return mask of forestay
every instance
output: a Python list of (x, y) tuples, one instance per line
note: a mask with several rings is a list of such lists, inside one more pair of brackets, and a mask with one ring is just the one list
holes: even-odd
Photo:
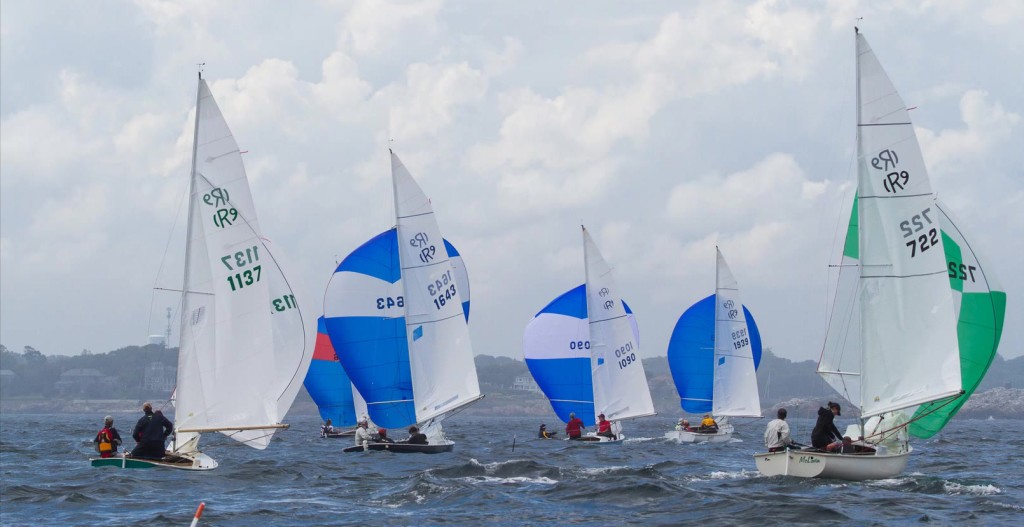
[(857, 34), (858, 71), (858, 170), (861, 277), (861, 336), (863, 368), (861, 372), (861, 414), (867, 417), (914, 406), (957, 394), (962, 389), (952, 298), (948, 291), (948, 280), (939, 227), (939, 215), (915, 134), (903, 102), (862, 35)]
[[(239, 149), (204, 80), (199, 79), (189, 218), (176, 397), (176, 426), (180, 429), (216, 429), (259, 450), (268, 446), (274, 429), (236, 431), (232, 427), (275, 426), (282, 421), (301, 385), (311, 357), (300, 309), (291, 289), (260, 230)], [(179, 431), (176, 435), (176, 450), (183, 453), (195, 450), (197, 434)]]

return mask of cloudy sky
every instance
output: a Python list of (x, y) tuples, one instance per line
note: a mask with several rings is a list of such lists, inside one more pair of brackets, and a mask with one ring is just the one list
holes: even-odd
[(153, 287), (180, 288), (185, 201), (190, 161), (197, 63), (206, 62), (204, 74), (241, 147), (262, 228), (289, 260), (303, 300), (315, 312), (336, 260), (394, 223), (387, 149), (393, 147), (433, 201), (442, 230), (464, 255), (472, 283), (471, 329), (476, 353), (521, 357), (522, 328), (550, 299), (584, 280), (580, 223), (589, 227), (638, 318), (644, 356), (663, 355), (676, 318), (687, 306), (714, 291), (715, 243), (721, 246), (768, 346), (785, 358), (818, 359), (825, 331), (831, 262), (846, 220), (854, 179), (853, 24), (859, 24), (912, 111), (933, 186), (992, 264), (1010, 298), (1001, 352), (1007, 358), (1023, 354), (1024, 174), (1024, 3), (1017, 1), (763, 1), (569, 2), (324, 1), (287, 4), (270, 1), (153, 0), (77, 2), (5, 0), (0, 5), (0, 200), (0, 342), (16, 351), (29, 344), (50, 355), (112, 350), (164, 331), (164, 309), (176, 306), (176, 298)]

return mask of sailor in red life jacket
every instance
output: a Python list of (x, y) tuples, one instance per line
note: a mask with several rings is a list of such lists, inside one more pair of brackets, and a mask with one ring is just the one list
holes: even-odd
[(611, 422), (606, 420), (604, 413), (598, 415), (598, 424), (597, 422), (598, 430), (597, 435), (607, 437), (613, 440), (617, 439), (615, 435), (611, 430)]
[(584, 425), (582, 420), (576, 417), (574, 412), (570, 412), (569, 416), (570, 418), (566, 426), (566, 434), (570, 440), (576, 440), (581, 438)]
[(108, 458), (114, 456), (117, 452), (119, 446), (122, 442), (121, 436), (113, 425), (113, 418), (106, 415), (104, 427), (99, 431), (94, 439), (95, 446), (102, 458)]

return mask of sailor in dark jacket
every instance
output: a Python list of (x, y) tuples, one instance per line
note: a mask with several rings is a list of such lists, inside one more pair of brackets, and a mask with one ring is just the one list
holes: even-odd
[(409, 438), (404, 442), (411, 444), (421, 444), (425, 445), (428, 444), (427, 436), (419, 431), (418, 427), (412, 425), (409, 429)]
[(843, 436), (833, 422), (835, 417), (840, 415), (840, 405), (831, 401), (827, 403), (828, 409), (823, 407), (819, 408), (817, 421), (813, 429), (811, 437), (812, 446), (816, 448), (830, 450), (837, 448), (832, 445), (841, 446)]
[(154, 412), (150, 403), (146, 402), (143, 406), (144, 415), (135, 426), (132, 436), (138, 444), (131, 453), (132, 457), (148, 459), (162, 459), (165, 454), (165, 440), (173, 431), (173, 424), (159, 411)]

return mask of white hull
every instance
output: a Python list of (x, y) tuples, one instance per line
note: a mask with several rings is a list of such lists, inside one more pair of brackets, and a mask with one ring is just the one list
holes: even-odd
[(678, 430), (674, 430), (666, 433), (664, 437), (682, 443), (720, 443), (729, 441), (732, 437), (734, 430), (732, 426), (722, 426), (717, 433), (703, 433)]
[(908, 445), (907, 451), (894, 454), (839, 454), (793, 450), (771, 453), (759, 453), (754, 455), (755, 462), (760, 473), (766, 476), (784, 475), (809, 478), (830, 478), (856, 481), (891, 478), (901, 474), (906, 467), (911, 449)]

